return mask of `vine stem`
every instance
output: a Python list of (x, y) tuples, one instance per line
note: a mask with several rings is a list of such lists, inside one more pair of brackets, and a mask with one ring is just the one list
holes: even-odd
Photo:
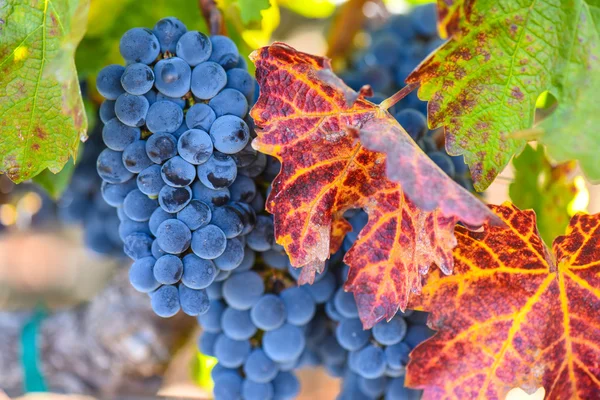
[(226, 35), (225, 27), (222, 14), (218, 8), (215, 0), (198, 0), (198, 5), (201, 11), (209, 29), (211, 35)]
[(412, 83), (407, 85), (390, 97), (381, 102), (379, 106), (382, 110), (387, 110), (393, 106), (405, 97), (420, 85), (417, 83)]
[(332, 21), (327, 41), (328, 43), (327, 57), (334, 59), (341, 57), (352, 47), (353, 40), (356, 34), (362, 27), (365, 16), (363, 10), (363, 8), (367, 0), (349, 0), (341, 6), (339, 11)]

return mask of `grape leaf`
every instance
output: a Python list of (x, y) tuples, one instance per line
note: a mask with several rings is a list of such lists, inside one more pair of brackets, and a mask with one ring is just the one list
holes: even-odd
[[(277, 242), (284, 246), (294, 267), (304, 267), (301, 280), (310, 282), (332, 252), (336, 251), (345, 235), (351, 228), (342, 213), (351, 208), (364, 208), (369, 215), (369, 222), (344, 260), (351, 267), (346, 289), (354, 291), (358, 301), (363, 325), (370, 327), (383, 318), (392, 318), (398, 308), (405, 309), (411, 291), (419, 291), (419, 273), (425, 273), (433, 261), (448, 274), (452, 269), (453, 227), (458, 219), (473, 227), (496, 218), (482, 203), (446, 176), (416, 145), (407, 134), (387, 112), (364, 99), (365, 92), (355, 93), (331, 72), (329, 59), (298, 52), (285, 44), (276, 43), (254, 52), (251, 56), (256, 65), (256, 75), (260, 88), (260, 96), (251, 113), (256, 125), (258, 136), (252, 144), (257, 150), (277, 157), (282, 163), (281, 173), (274, 179), (266, 207), (273, 214)], [(385, 154), (369, 150), (361, 142), (365, 137), (368, 144), (378, 148), (384, 143), (403, 155), (387, 166)], [(399, 179), (400, 185), (386, 176), (386, 169)]]
[(75, 157), (80, 138), (85, 136), (87, 123), (73, 58), (74, 51), (86, 29), (88, 1), (46, 1), (10, 0), (0, 5), (0, 99), (0, 173), (4, 173), (12, 180), (18, 183), (31, 178), (47, 168), (56, 173), (61, 170), (71, 156)]
[(533, 125), (537, 96), (547, 89), (561, 102), (572, 98), (571, 93), (597, 73), (600, 60), (600, 35), (593, 16), (598, 6), (597, 0), (562, 2), (547, 0), (514, 0), (484, 1), (470, 0), (448, 2), (440, 0), (441, 32), (452, 34), (451, 39), (421, 64), (407, 79), (407, 83), (420, 83), (419, 97), (428, 101), (428, 118), (430, 127), (445, 126), (446, 148), (451, 155), (463, 155), (470, 168), (476, 190), (484, 190), (507, 164), (512, 156), (523, 149), (526, 141), (510, 136), (512, 132), (528, 129)]
[(544, 146), (539, 146), (535, 149), (528, 144), (522, 153), (513, 159), (515, 170), (514, 180), (509, 187), (509, 194), (512, 201), (516, 206), (522, 209), (533, 209), (537, 216), (537, 225), (541, 236), (546, 243), (552, 243), (552, 240), (564, 232), (569, 223), (570, 218), (568, 207), (575, 197), (578, 191), (574, 181), (576, 164), (572, 161), (553, 166), (547, 158)]
[(238, 4), (240, 9), (240, 13), (241, 19), (244, 24), (247, 24), (254, 21), (260, 21), (262, 17), (261, 16), (261, 11), (268, 9), (270, 6), (269, 0), (238, 0)]
[(519, 387), (531, 394), (540, 386), (544, 387), (547, 399), (592, 399), (600, 392), (600, 237), (600, 214), (593, 215), (577, 214), (572, 218), (566, 234), (555, 239), (551, 253), (538, 235), (534, 211), (522, 211), (510, 203), (499, 206), (491, 206), (492, 210), (506, 222), (508, 228), (486, 227), (484, 232), (470, 232), (461, 227), (456, 228), (457, 246), (454, 251), (455, 262), (454, 275), (445, 276), (435, 270), (425, 277), (421, 296), (413, 298), (415, 306), (431, 311), (428, 325), (439, 332), (412, 351), (406, 379), (407, 386), (425, 389), (423, 399), (504, 399), (510, 388)]
[(598, 110), (600, 104), (598, 98), (600, 91), (600, 68), (590, 76), (590, 82), (586, 78), (583, 84), (578, 85), (574, 90), (570, 99), (559, 104), (556, 110), (533, 129), (542, 132), (537, 139), (547, 146), (549, 154), (558, 161), (565, 161), (573, 159), (578, 159), (580, 166), (588, 178), (594, 183), (600, 183), (600, 162), (598, 162), (598, 154), (600, 154), (600, 114)]

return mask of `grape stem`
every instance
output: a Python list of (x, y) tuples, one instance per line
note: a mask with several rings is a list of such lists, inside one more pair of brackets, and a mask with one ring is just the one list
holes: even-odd
[(420, 85), (417, 83), (412, 83), (407, 85), (390, 97), (386, 99), (380, 103), (379, 108), (383, 110), (387, 110), (393, 106), (405, 97)]
[(225, 27), (222, 14), (217, 5), (215, 0), (198, 0), (198, 5), (208, 26), (211, 35), (226, 35)]

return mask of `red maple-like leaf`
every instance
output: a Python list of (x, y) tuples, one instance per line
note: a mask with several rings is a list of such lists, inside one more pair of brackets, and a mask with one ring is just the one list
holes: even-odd
[(425, 277), (421, 295), (411, 298), (411, 306), (431, 311), (428, 324), (437, 331), (435, 336), (418, 346), (411, 354), (406, 380), (408, 386), (424, 389), (424, 399), (504, 399), (511, 388), (520, 387), (530, 394), (543, 385), (547, 399), (595, 399), (600, 393), (600, 215), (579, 214), (573, 217), (565, 235), (555, 239), (552, 253), (547, 249), (537, 230), (535, 212), (520, 210), (510, 203), (500, 206), (491, 206), (495, 213), (506, 222), (507, 228), (489, 227), (483, 232), (471, 232), (459, 226), (456, 230), (458, 244), (454, 251), (455, 261), (454, 273), (449, 277), (435, 270)]
[[(364, 208), (369, 215), (369, 222), (343, 260), (351, 267), (346, 289), (354, 292), (359, 304), (360, 317), (367, 328), (384, 318), (391, 319), (398, 309), (405, 309), (411, 292), (420, 290), (419, 273), (425, 273), (433, 262), (446, 273), (451, 273), (453, 262), (451, 252), (456, 243), (452, 233), (458, 219), (470, 226), (478, 226), (487, 221), (497, 222), (496, 217), (478, 200), (450, 179), (426, 156), (387, 112), (364, 99), (365, 91), (356, 94), (332, 73), (328, 59), (299, 52), (284, 44), (276, 43), (252, 53), (261, 94), (251, 113), (256, 125), (258, 136), (252, 144), (259, 150), (276, 157), (282, 162), (281, 173), (274, 179), (266, 207), (274, 216), (276, 241), (284, 246), (294, 267), (305, 267), (301, 280), (310, 282), (332, 253), (338, 249), (345, 235), (352, 228), (342, 215), (350, 208)], [(386, 163), (386, 155), (378, 150), (384, 148), (393, 150), (397, 156), (392, 164)]]

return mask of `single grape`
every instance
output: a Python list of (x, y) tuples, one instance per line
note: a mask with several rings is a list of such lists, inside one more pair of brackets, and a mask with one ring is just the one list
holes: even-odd
[(225, 250), (220, 256), (214, 259), (215, 265), (221, 270), (226, 271), (230, 271), (235, 269), (243, 262), (244, 258), (244, 244), (241, 240), (237, 238), (229, 239), (228, 238)]
[(152, 244), (151, 250), (152, 252), (152, 256), (157, 259), (161, 258), (163, 256), (168, 254), (162, 250), (155, 239)]
[(113, 64), (105, 67), (98, 73), (96, 80), (96, 88), (101, 95), (108, 100), (116, 100), (121, 94), (125, 92), (121, 84), (121, 78), (126, 68), (120, 65)]
[(191, 240), (191, 233), (188, 227), (181, 221), (174, 219), (170, 219), (161, 223), (158, 228), (156, 239), (161, 249), (170, 254), (180, 254), (189, 248)]
[(209, 160), (213, 152), (213, 143), (208, 133), (200, 129), (190, 129), (183, 133), (179, 139), (177, 145), (178, 152), (181, 157), (188, 162), (195, 165), (202, 164)]
[(219, 272), (216, 278), (215, 277), (215, 282), (220, 283), (224, 282), (227, 278), (228, 279), (232, 272), (233, 271), (219, 271)]
[(388, 346), (398, 343), (403, 339), (406, 334), (407, 329), (407, 325), (403, 318), (398, 315), (388, 322), (382, 321), (376, 324), (372, 329), (373, 335), (376, 340), (381, 344)]
[(238, 368), (242, 366), (249, 354), (251, 346), (248, 340), (239, 341), (230, 338), (223, 334), (220, 334), (215, 343), (215, 354), (221, 365), (228, 368)]
[(146, 140), (136, 140), (124, 148), (122, 156), (122, 161), (126, 169), (134, 173), (139, 173), (146, 168), (152, 165), (152, 161), (148, 156), (146, 152)]
[(205, 226), (210, 222), (212, 217), (212, 213), (210, 207), (205, 203), (201, 201), (193, 199), (187, 206), (177, 213), (177, 218), (183, 222), (193, 231)]
[(256, 184), (253, 179), (250, 178), (243, 175), (238, 175), (235, 181), (229, 188), (231, 196), (231, 200), (235, 202), (240, 202), (251, 203), (255, 196), (256, 196), (257, 190)]
[(293, 373), (284, 371), (279, 373), (273, 382), (274, 388), (274, 399), (281, 400), (292, 400), (296, 398), (300, 392), (300, 383)]
[(153, 29), (153, 33), (157, 38), (160, 44), (161, 52), (166, 52), (175, 53), (177, 44), (181, 36), (187, 32), (186, 26), (178, 19), (174, 17), (166, 17), (168, 18), (163, 18), (157, 22)]
[(212, 44), (212, 53), (210, 56), (209, 60), (219, 64), (226, 69), (234, 68), (238, 64), (239, 55), (237, 47), (231, 39), (225, 36), (217, 35), (210, 36), (210, 41)]
[(241, 399), (242, 387), (242, 378), (236, 373), (230, 373), (228, 374), (224, 374), (217, 378), (213, 378), (214, 384), (213, 394), (214, 396), (214, 400), (237, 400)]
[(253, 381), (249, 379), (244, 379), (241, 392), (243, 400), (272, 400), (274, 395), (274, 389), (272, 383), (260, 383)]
[(139, 128), (126, 125), (117, 118), (113, 118), (104, 125), (102, 132), (102, 137), (104, 142), (108, 148), (117, 151), (122, 151), (129, 145), (135, 141), (140, 139), (141, 133)]
[(248, 144), (250, 137), (249, 129), (246, 123), (239, 117), (232, 115), (219, 116), (212, 125), (210, 131), (210, 135), (213, 140), (215, 149), (226, 154), (233, 154), (243, 150), (246, 145)]
[(186, 206), (188, 205), (191, 200), (192, 194), (190, 187), (176, 188), (166, 185), (160, 190), (158, 197), (158, 201), (163, 210), (167, 212), (175, 214), (182, 210)]
[(369, 379), (374, 379), (380, 377), (384, 374), (386, 367), (386, 361), (384, 352), (380, 347), (376, 347), (372, 345), (368, 345), (358, 352), (356, 369), (357, 367), (357, 373), (362, 376)]
[(151, 294), (151, 305), (154, 312), (159, 316), (165, 318), (171, 317), (177, 314), (181, 308), (180, 303), (179, 293), (176, 287), (172, 285), (163, 285)]
[(148, 221), (153, 212), (158, 205), (157, 201), (148, 197), (138, 189), (136, 189), (128, 193), (123, 202), (124, 213), (131, 219), (139, 222)]
[[(147, 100), (144, 96), (140, 96), (124, 93), (117, 98), (115, 105), (115, 112), (118, 119), (124, 124), (131, 127), (138, 127), (143, 126), (146, 122), (146, 118), (149, 108), (149, 104)], [(139, 139), (139, 135), (135, 139), (135, 140)], [(130, 141), (128, 144), (134, 141)]]
[(266, 294), (260, 298), (252, 308), (250, 315), (254, 324), (260, 329), (266, 331), (277, 329), (283, 325), (287, 317), (287, 313), (284, 302), (280, 297), (273, 294)]
[(269, 250), (272, 246), (274, 242), (274, 236), (273, 221), (271, 217), (261, 215), (257, 217), (257, 221), (255, 226), (253, 230), (247, 235), (247, 246), (256, 251), (264, 251)]
[(202, 328), (203, 332), (219, 333), (222, 331), (221, 322), (222, 315), (226, 308), (223, 302), (216, 300), (211, 300), (209, 310), (204, 314), (198, 316), (198, 321)]
[(160, 51), (160, 46), (158, 40), (151, 30), (144, 28), (132, 28), (126, 32), (121, 38), (119, 48), (122, 56), (128, 64), (139, 63), (150, 64), (157, 58)]
[(355, 300), (353, 294), (349, 292), (345, 292), (341, 286), (337, 291), (333, 299), (334, 300), (335, 308), (344, 318), (354, 318), (358, 317), (358, 311)]
[(214, 111), (217, 118), (225, 115), (231, 115), (243, 118), (248, 112), (248, 102), (245, 96), (237, 90), (229, 88), (225, 88), (209, 101), (209, 105)]
[(202, 33), (197, 31), (189, 31), (181, 36), (176, 46), (176, 51), (177, 55), (187, 62), (192, 67), (197, 65), (206, 61), (211, 57), (212, 49), (212, 44), (208, 37)]
[(388, 367), (392, 368), (397, 370), (405, 368), (409, 361), (409, 355), (412, 349), (409, 345), (403, 342), (402, 342), (389, 346), (385, 347), (385, 354)]
[[(149, 131), (156, 133), (171, 133), (176, 131), (183, 122), (183, 112), (180, 106), (170, 101), (160, 100), (151, 105), (147, 113), (146, 120), (146, 125)], [(152, 137), (150, 137), (149, 142)]]
[(262, 253), (262, 257), (265, 264), (272, 268), (280, 270), (287, 270), (289, 264), (290, 266), (289, 258), (286, 253), (272, 249)]
[(153, 90), (151, 90), (144, 94), (144, 96), (148, 101), (150, 106), (151, 105), (154, 104), (157, 100), (157, 95), (155, 91)]
[(203, 289), (208, 287), (214, 280), (218, 272), (218, 270), (215, 265), (211, 260), (202, 259), (194, 254), (188, 254), (183, 259), (183, 271), (182, 282), (192, 289)]
[(227, 242), (226, 237), (221, 229), (214, 225), (211, 224), (197, 230), (193, 233), (191, 247), (193, 252), (199, 257), (207, 260), (211, 260), (217, 258), (225, 251)]
[(180, 280), (183, 273), (183, 264), (180, 258), (174, 255), (166, 254), (157, 259), (153, 269), (153, 273), (155, 278), (159, 283), (168, 285), (177, 283)]
[(151, 257), (152, 255), (151, 248), (153, 240), (150, 236), (144, 233), (132, 233), (125, 238), (123, 246), (123, 250), (125, 254), (133, 260), (137, 260), (146, 257)]
[(246, 167), (242, 168), (239, 172), (241, 174), (247, 176), (251, 178), (255, 178), (259, 176), (264, 172), (267, 165), (267, 159), (266, 155), (262, 153), (257, 153), (255, 160), (251, 164)]
[(102, 182), (101, 189), (102, 196), (104, 200), (108, 204), (113, 207), (118, 207), (122, 205), (127, 194), (131, 191), (137, 188), (135, 179), (130, 179), (129, 181), (122, 183), (118, 184), (114, 184), (106, 182)]
[(253, 271), (249, 271), (233, 275), (223, 284), (223, 296), (229, 306), (241, 310), (246, 310), (251, 309), (254, 304), (256, 304), (263, 294), (265, 289), (263, 281), (260, 275)]
[(191, 69), (187, 62), (178, 57), (173, 57), (158, 61), (154, 67), (154, 72), (156, 76), (156, 80), (155, 85), (159, 92), (160, 92), (167, 96), (175, 98), (184, 96), (190, 90), (191, 78)]
[[(196, 128), (200, 130), (208, 132), (216, 118), (216, 115), (212, 108), (206, 104), (202, 103), (197, 103), (190, 107), (187, 111), (185, 117), (186, 123), (188, 127), (192, 129)], [(211, 146), (212, 148), (212, 141)]]
[(314, 317), (316, 310), (316, 306), (314, 300), (306, 290), (302, 287), (290, 287), (281, 292), (280, 295), (285, 305), (287, 312), (287, 322), (294, 325), (301, 326), (306, 324)]
[(238, 310), (228, 307), (224, 312), (222, 316), (221, 323), (224, 334), (233, 339), (238, 340), (246, 340), (251, 338), (257, 332), (257, 328), (252, 322), (250, 318), (249, 311), (245, 310)]
[(210, 303), (206, 290), (202, 289), (193, 289), (182, 283), (178, 285), (181, 308), (187, 315), (196, 316), (206, 313), (208, 311)]
[[(215, 300), (222, 299), (222, 282), (218, 281), (215, 278), (215, 281), (206, 289), (210, 299)], [(219, 272), (220, 276), (221, 272)]]
[(148, 196), (157, 196), (165, 184), (162, 178), (160, 165), (153, 164), (140, 172), (137, 177), (137, 188), (143, 193)]
[(221, 229), (228, 239), (234, 238), (240, 235), (244, 228), (243, 213), (238, 209), (231, 205), (225, 205), (225, 206), (213, 208), (212, 217), (212, 223)]
[(103, 101), (99, 109), (99, 116), (103, 124), (104, 123), (105, 124), (112, 119), (116, 117), (115, 110), (114, 105), (115, 107), (115, 101), (113, 100), (107, 100)]
[(133, 95), (143, 95), (150, 91), (154, 85), (155, 77), (152, 68), (142, 63), (135, 63), (127, 66), (121, 78), (121, 84), (125, 91)]
[[(238, 68), (234, 68), (227, 71), (227, 83), (226, 88), (231, 88), (237, 90), (243, 94), (248, 102), (249, 104), (254, 97), (255, 91), (255, 81), (253, 77), (244, 69)], [(241, 56), (240, 59), (244, 59)]]
[(146, 152), (149, 158), (156, 164), (161, 164), (173, 157), (177, 154), (177, 139), (173, 135), (166, 133), (157, 133), (150, 136), (146, 142)]
[(354, 318), (350, 319), (342, 319), (336, 328), (336, 337), (340, 345), (345, 349), (349, 351), (355, 351), (360, 349), (367, 344), (371, 336), (371, 332), (368, 330), (364, 330), (362, 323), (359, 318)]
[(257, 221), (257, 217), (255, 212), (253, 208), (249, 205), (245, 203), (237, 202), (230, 205), (238, 210), (240, 214), (242, 223), (243, 225), (243, 229), (241, 233), (243, 236), (247, 235), (253, 230), (256, 225)]
[(274, 361), (280, 363), (289, 362), (298, 358), (304, 349), (305, 345), (305, 338), (302, 331), (299, 327), (289, 324), (285, 324), (277, 329), (265, 332), (262, 341), (264, 352)]
[(145, 257), (135, 261), (131, 266), (129, 272), (129, 279), (134, 289), (140, 292), (147, 293), (156, 290), (161, 284), (154, 278), (153, 271), (153, 267), (156, 260), (152, 257)]
[(212, 208), (224, 205), (228, 203), (230, 198), (230, 191), (226, 188), (212, 189), (207, 187), (199, 181), (197, 181), (192, 184), (193, 198), (201, 201), (207, 204)]
[[(251, 352), (243, 366), (243, 370), (246, 377), (254, 382), (263, 383), (267, 383), (273, 380), (277, 375), (279, 371), (278, 365), (269, 358), (262, 349), (256, 348)], [(240, 313), (248, 313), (246, 312), (237, 311)]]
[(198, 166), (197, 171), (198, 178), (202, 184), (211, 189), (218, 189), (230, 186), (235, 180), (237, 176), (237, 166), (232, 158), (225, 154), (215, 152), (209, 159), (208, 161)]
[(209, 61), (205, 61), (194, 67), (191, 80), (191, 90), (194, 96), (201, 100), (209, 100), (219, 93), (225, 86), (227, 82), (227, 76), (225, 71), (219, 64)]
[(196, 176), (196, 168), (191, 164), (179, 156), (175, 156), (164, 163), (161, 169), (162, 178), (164, 182), (173, 187), (184, 187), (191, 184)]

